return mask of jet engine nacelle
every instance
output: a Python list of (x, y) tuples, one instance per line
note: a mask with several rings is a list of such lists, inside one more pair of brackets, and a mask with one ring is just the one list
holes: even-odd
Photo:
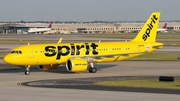
[(69, 72), (77, 72), (86, 71), (88, 67), (88, 63), (87, 60), (79, 59), (68, 59), (66, 63), (66, 67)]
[(42, 70), (49, 70), (56, 69), (58, 66), (58, 64), (54, 64), (50, 65), (39, 65), (39, 68)]

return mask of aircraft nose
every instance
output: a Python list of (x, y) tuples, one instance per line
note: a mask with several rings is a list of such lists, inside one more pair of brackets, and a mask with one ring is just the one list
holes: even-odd
[(8, 54), (8, 55), (5, 56), (3, 60), (5, 60), (3, 61), (9, 64), (13, 64), (14, 58), (13, 60), (13, 56), (12, 56)]

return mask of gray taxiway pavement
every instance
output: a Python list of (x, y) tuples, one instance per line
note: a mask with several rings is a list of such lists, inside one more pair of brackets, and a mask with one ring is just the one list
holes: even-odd
[(31, 68), (31, 74), (29, 75), (24, 75), (24, 72), (25, 68), (20, 66), (14, 66), (3, 63), (1, 63), (0, 67), (8, 67), (21, 68), (23, 69), (8, 71), (0, 71), (0, 100), (3, 101), (25, 101), (23, 100), (30, 101), (41, 101), (39, 100), (47, 101), (51, 100), (52, 101), (62, 100), (71, 101), (69, 100), (77, 101), (81, 100), (86, 101), (95, 101), (106, 100), (111, 101), (115, 100), (120, 101), (153, 101), (151, 100), (158, 101), (178, 101), (180, 100), (180, 96), (175, 94), (170, 94), (148, 93), (135, 92), (119, 91), (111, 91), (91, 90), (73, 89), (63, 88), (59, 89), (53, 88), (42, 88), (22, 86), (17, 85), (17, 83), (33, 81), (42, 80), (50, 80), (57, 79), (61, 80), (70, 79), (75, 79), (73, 80), (80, 78), (84, 79), (88, 78), (105, 77), (120, 76), (118, 77), (131, 76), (149, 77), (154, 76), (179, 76), (180, 74), (180, 62), (178, 61), (117, 61), (119, 62), (104, 63), (96, 64), (95, 66), (97, 67), (98, 71), (97, 73), (88, 73), (88, 71), (83, 72), (79, 73), (70, 73), (66, 71), (65, 66), (61, 66), (57, 69), (55, 70), (43, 71), (38, 69), (36, 65)]

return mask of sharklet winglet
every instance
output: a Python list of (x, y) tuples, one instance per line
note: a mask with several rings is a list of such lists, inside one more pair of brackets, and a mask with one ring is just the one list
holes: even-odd
[(57, 44), (60, 44), (62, 42), (62, 38), (60, 38)]

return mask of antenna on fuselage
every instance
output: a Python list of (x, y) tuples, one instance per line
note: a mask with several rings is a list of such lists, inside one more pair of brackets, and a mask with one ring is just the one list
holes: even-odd
[(30, 42), (27, 44), (30, 45)]
[(61, 43), (62, 42), (62, 38), (60, 38), (57, 44)]
[(102, 40), (99, 40), (99, 44), (101, 41)]

